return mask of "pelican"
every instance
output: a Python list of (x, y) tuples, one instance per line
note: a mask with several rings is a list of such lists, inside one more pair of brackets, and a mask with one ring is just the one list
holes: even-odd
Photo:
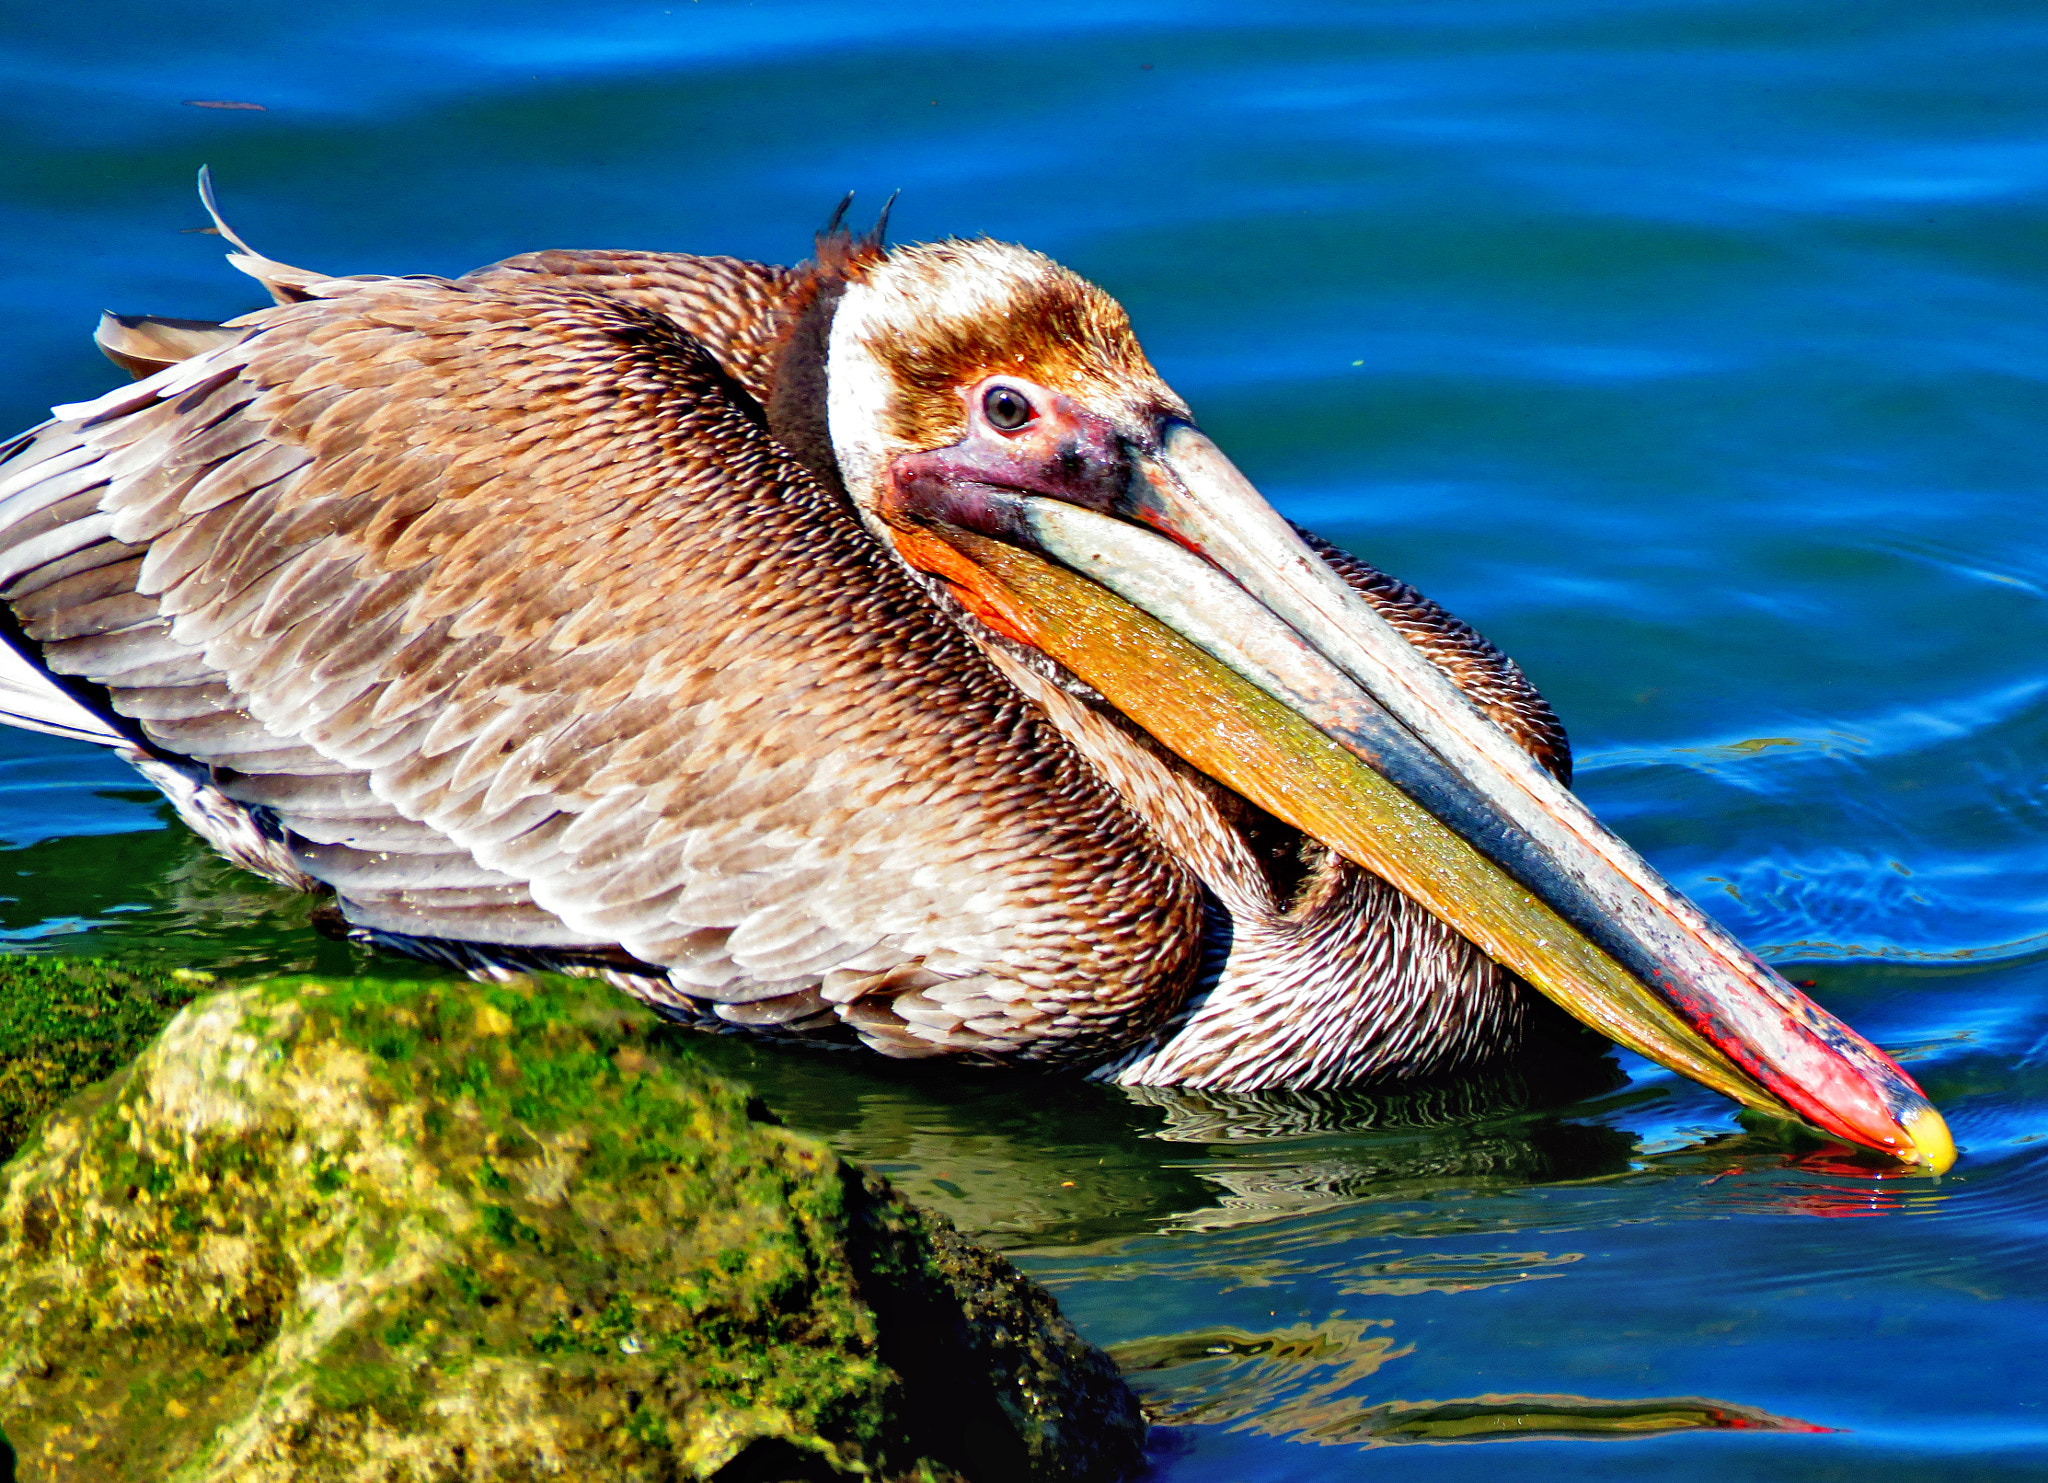
[(1279, 517), (1151, 367), (1114, 299), (1035, 251), (980, 239), (892, 247), (833, 221), (802, 267), (642, 251), (536, 251), (451, 279), (300, 271), (250, 250), (214, 213), (217, 228), (276, 303), (225, 324), (109, 316), (98, 338), (139, 380), (37, 426), (0, 452), (0, 595), (11, 615), (1, 698), (12, 722), (117, 747), (229, 858), (275, 879), (326, 893), (354, 938), (487, 975), (541, 968), (605, 976), (675, 1018), (790, 1038), (856, 1040), (885, 1055), (1038, 1064), (1141, 1087), (1312, 1088), (1446, 1076), (1510, 1052), (1539, 992), (1610, 1037), (1750, 1106), (1937, 1173), (1955, 1156), (1942, 1118), (1896, 1064), (1745, 951), (1574, 800), (1564, 730), (1516, 665), (1435, 603)]

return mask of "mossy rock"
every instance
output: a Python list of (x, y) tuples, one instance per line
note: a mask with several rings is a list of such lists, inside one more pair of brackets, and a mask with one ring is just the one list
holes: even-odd
[(201, 972), (123, 966), (98, 960), (12, 954), (0, 956), (0, 1161), (12, 1153), (42, 1114), (78, 1089), (104, 1079), (133, 1057), (214, 976)]
[(503, 986), (298, 979), (239, 986), (192, 1002), (125, 1072), (57, 1110), (0, 1173), (0, 1426), (18, 1451), (21, 1481), (526, 1480), (530, 1479), (1115, 1478), (1137, 1466), (1143, 1431), (1133, 1399), (1105, 1357), (1079, 1339), (1040, 1289), (814, 1141), (768, 1123), (741, 1088), (708, 1075), (652, 1017), (609, 990), (559, 979)]

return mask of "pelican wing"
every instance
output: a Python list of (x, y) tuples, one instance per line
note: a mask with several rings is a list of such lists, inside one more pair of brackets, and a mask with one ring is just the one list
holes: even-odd
[(837, 1015), (884, 1049), (1087, 1049), (1136, 1036), (1173, 1008), (1196, 967), (1200, 888), (1038, 711), (1005, 682), (890, 555), (765, 432), (758, 404), (766, 351), (709, 321), (727, 365), (673, 315), (618, 262), (586, 271), (531, 259), (458, 280), (367, 278), (307, 282), (298, 301), (237, 321), (246, 334), (92, 403), (62, 409), (0, 462), (0, 588), (45, 668), (99, 688), (112, 724), (255, 812), (358, 926), (407, 937), (568, 951), (620, 949), (734, 1019), (814, 1024)]

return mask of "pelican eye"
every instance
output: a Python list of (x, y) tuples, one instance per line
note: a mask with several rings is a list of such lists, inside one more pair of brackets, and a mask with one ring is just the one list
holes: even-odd
[(998, 430), (1007, 432), (1021, 429), (1036, 418), (1037, 411), (1028, 398), (1015, 389), (1005, 386), (999, 386), (989, 389), (982, 400), (983, 412), (989, 423)]

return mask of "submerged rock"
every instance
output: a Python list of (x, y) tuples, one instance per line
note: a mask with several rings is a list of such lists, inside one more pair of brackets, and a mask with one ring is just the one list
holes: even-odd
[(529, 1479), (1116, 1478), (1136, 1466), (1143, 1433), (1134, 1400), (1105, 1356), (1080, 1340), (1040, 1289), (814, 1141), (765, 1122), (741, 1089), (702, 1073), (645, 1012), (592, 985), (274, 981), (217, 992), (188, 1006), (126, 1072), (53, 1113), (0, 1175), (0, 1421), (29, 1480), (524, 1480)]

